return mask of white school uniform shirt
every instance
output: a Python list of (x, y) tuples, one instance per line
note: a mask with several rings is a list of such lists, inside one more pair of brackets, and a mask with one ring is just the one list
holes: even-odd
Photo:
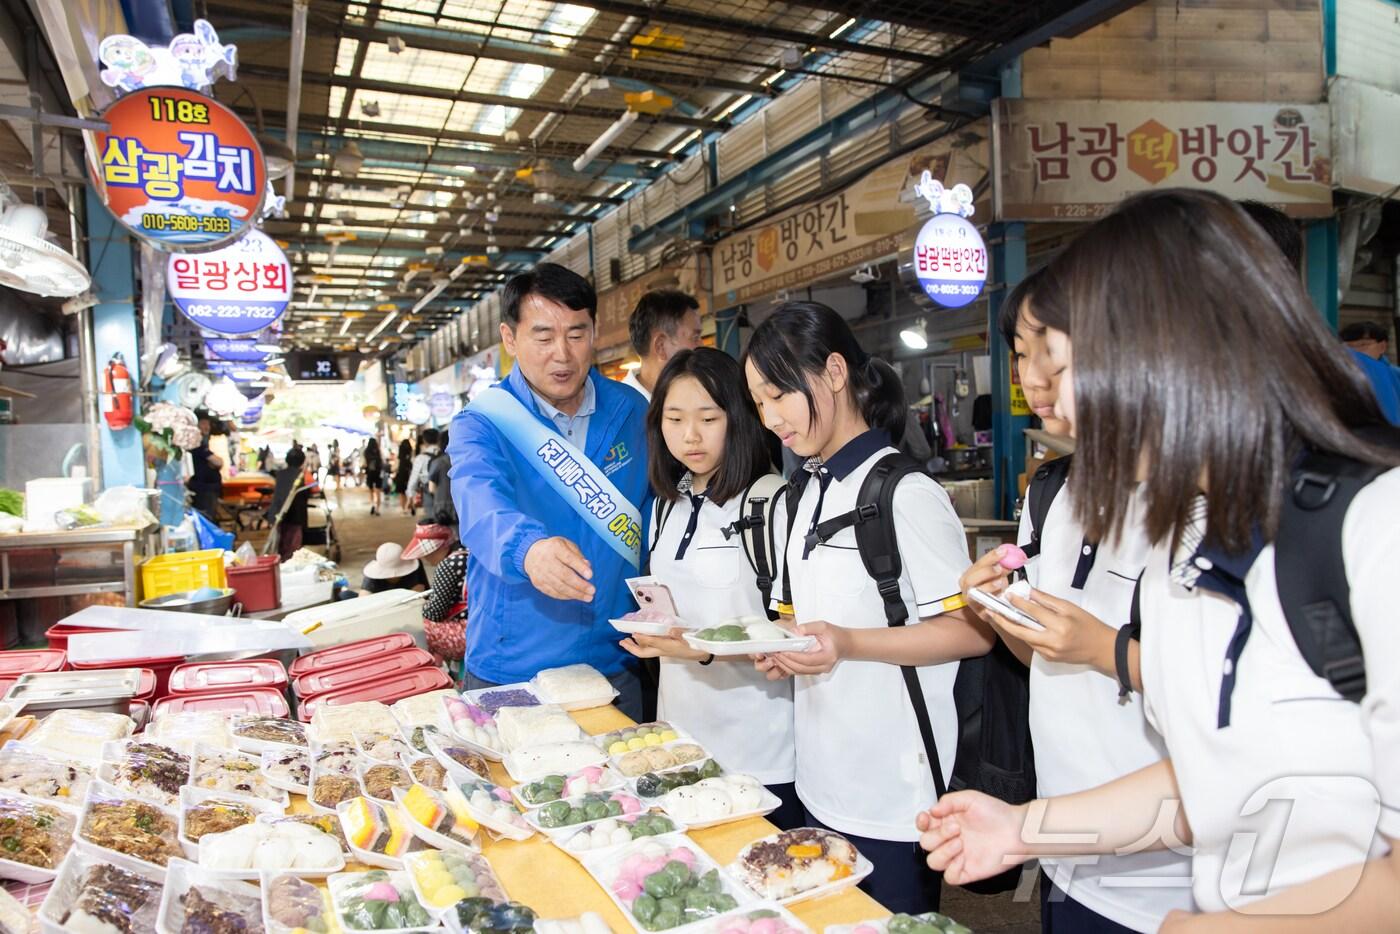
[[(841, 832), (886, 841), (917, 841), (915, 817), (936, 801), (936, 790), (900, 667), (878, 662), (842, 661), (827, 675), (795, 677), (797, 742), (796, 792), (808, 811), (821, 822)], [(884, 432), (869, 431), (850, 442), (824, 464), (808, 463), (814, 472), (796, 509), (787, 558), (796, 622), (820, 620), (851, 628), (882, 628), (886, 626), (883, 600), (859, 558), (853, 529), (848, 527), (806, 553), (805, 539), (814, 522), (838, 517), (855, 509), (861, 484), (879, 457), (895, 451)], [(930, 478), (915, 473), (900, 481), (893, 498), (893, 516), (902, 562), (900, 587), (911, 625), (936, 611), (939, 601), (958, 592), (958, 578), (969, 563), (965, 533), (945, 491)], [(951, 692), (959, 665), (952, 662), (918, 669), (945, 783), (950, 779), (959, 726)]]
[[(1355, 497), (1344, 520), (1342, 542), (1353, 620), (1364, 651), (1368, 691), (1359, 704), (1344, 700), (1325, 679), (1314, 674), (1295, 645), (1278, 597), (1272, 544), (1244, 556), (1227, 556), (1201, 546), (1205, 501), (1200, 499), (1174, 559), (1167, 544), (1153, 549), (1143, 581), (1141, 662), (1148, 716), (1166, 740), (1194, 839), (1194, 894), (1201, 911), (1215, 911), (1242, 905), (1386, 853), (1400, 832), (1400, 635), (1394, 600), (1395, 556), (1400, 553), (1400, 472), (1397, 468), (1375, 479)], [(1216, 592), (1224, 586), (1242, 600)]]
[(652, 398), (652, 393), (640, 381), (639, 376), (640, 368), (636, 369), (628, 370), (621, 382), (639, 392), (649, 404)]
[[(1052, 662), (1037, 654), (1031, 660), (1029, 715), (1039, 796), (1051, 797), (1081, 792), (1115, 780), (1165, 758), (1165, 743), (1146, 720), (1140, 697), (1120, 705), (1118, 682), (1088, 666)], [(1141, 522), (1143, 504), (1138, 497), (1120, 539), (1094, 547), (1085, 542), (1082, 527), (1075, 521), (1069, 488), (1064, 486), (1052, 502), (1041, 532), (1041, 553), (1026, 565), (1027, 582), (1037, 589), (1075, 604), (1116, 630), (1129, 622), (1133, 595), (1150, 550)], [(1061, 890), (1094, 913), (1136, 931), (1156, 932), (1168, 911), (1192, 909), (1189, 854), (1161, 851), (1125, 855), (1040, 860), (1041, 866)], [(1018, 541), (1023, 545), (1031, 541), (1030, 509), (1023, 511)]]
[[(728, 771), (750, 774), (767, 785), (793, 782), (795, 765), (793, 690), (791, 680), (769, 681), (748, 659), (732, 661), (717, 659), (705, 667), (691, 661), (661, 658), (657, 716), (684, 726)], [(651, 553), (651, 574), (668, 586), (681, 619), (702, 629), (717, 626), (738, 616), (766, 617), (763, 602), (738, 534), (726, 539), (722, 531), (739, 519), (743, 496), (735, 496), (721, 506), (705, 496), (691, 497), (688, 473), (677, 486), (682, 493), (667, 517)], [(786, 533), (786, 515), (780, 503), (775, 514), (776, 527)], [(781, 568), (781, 551), (774, 558), (774, 567)], [(783, 533), (775, 538), (780, 550)]]

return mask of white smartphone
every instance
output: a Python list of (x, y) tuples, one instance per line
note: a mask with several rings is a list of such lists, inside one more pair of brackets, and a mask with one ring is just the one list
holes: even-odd
[(1045, 627), (1039, 622), (1014, 606), (1000, 596), (991, 594), (976, 588), (970, 588), (967, 596), (986, 609), (1016, 624), (1037, 630), (1044, 631)]

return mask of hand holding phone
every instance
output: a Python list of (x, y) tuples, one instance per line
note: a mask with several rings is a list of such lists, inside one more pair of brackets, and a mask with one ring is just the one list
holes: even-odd
[(968, 597), (986, 609), (1015, 624), (1044, 632), (1045, 627), (1039, 622), (1022, 611), (1000, 596), (988, 593), (978, 588), (971, 588), (967, 593)]
[(672, 595), (668, 587), (653, 577), (640, 577), (627, 580), (627, 585), (639, 607), (644, 610), (653, 610), (675, 617), (679, 617)]

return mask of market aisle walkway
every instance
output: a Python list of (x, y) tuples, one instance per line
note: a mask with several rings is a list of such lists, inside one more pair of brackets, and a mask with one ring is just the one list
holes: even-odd
[(328, 489), (327, 496), (329, 503), (335, 507), (334, 519), (342, 550), (340, 567), (352, 586), (359, 587), (364, 566), (375, 557), (376, 549), (385, 542), (395, 542), (405, 547), (412, 536), (416, 519), (400, 512), (397, 503), (397, 497), (388, 497), (382, 515), (369, 515), (369, 491), (362, 487), (352, 487), (341, 490)]

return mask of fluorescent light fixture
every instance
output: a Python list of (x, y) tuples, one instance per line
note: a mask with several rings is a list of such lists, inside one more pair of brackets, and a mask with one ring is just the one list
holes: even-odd
[(346, 318), (341, 328), (338, 333), (338, 336), (345, 336), (350, 328), (353, 319)]
[(903, 343), (908, 347), (915, 350), (926, 350), (929, 345), (924, 319), (920, 319), (914, 326), (903, 329), (900, 333), (900, 337)]
[(572, 165), (575, 172), (582, 172), (618, 137), (638, 119), (638, 112), (628, 110), (622, 115), (591, 144), (586, 151), (575, 160)]
[(850, 18), (829, 35), (829, 38), (836, 38), (843, 34), (857, 23), (857, 18)]

